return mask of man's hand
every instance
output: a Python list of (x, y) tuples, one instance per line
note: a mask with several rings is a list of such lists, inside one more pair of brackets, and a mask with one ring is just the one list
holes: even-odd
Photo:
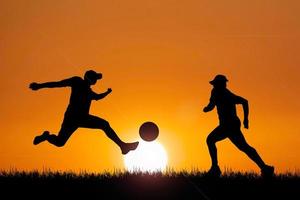
[(204, 107), (203, 112), (205, 112), (205, 113), (210, 111), (211, 110), (207, 107)]
[(40, 86), (41, 85), (35, 82), (34, 82), (30, 84), (29, 87), (29, 88), (33, 90), (37, 90), (41, 88)]
[(244, 119), (243, 124), (244, 124), (244, 128), (248, 129), (249, 127), (249, 120), (248, 119)]
[(107, 89), (107, 94), (111, 93), (112, 91), (112, 89), (110, 88)]

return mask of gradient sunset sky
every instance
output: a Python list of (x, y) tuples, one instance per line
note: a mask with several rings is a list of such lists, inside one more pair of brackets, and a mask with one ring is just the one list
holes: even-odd
[[(169, 167), (180, 170), (193, 168), (206, 169), (210, 168), (210, 160), (205, 140), (207, 136), (218, 124), (216, 111), (205, 114), (201, 111), (208, 102), (211, 88), (208, 82), (217, 74), (224, 74), (229, 78), (228, 87), (233, 92), (248, 99), (250, 104), (250, 130), (242, 130), (250, 145), (254, 146), (266, 162), (274, 165), (279, 172), (292, 171), (300, 168), (300, 0), (187, 0), (183, 1), (167, 0), (112, 0), (108, 1), (96, 0), (82, 1), (72, 0), (0, 0), (0, 90), (1, 94), (0, 103), (0, 169), (7, 170), (13, 168), (29, 170), (38, 169), (104, 171), (124, 168), (123, 158), (118, 147), (106, 137), (102, 131), (83, 129), (77, 130), (63, 148), (57, 148), (45, 142), (35, 147), (32, 143), (33, 138), (45, 130), (55, 132), (59, 130), (68, 101), (70, 92), (68, 88), (46, 89), (35, 92), (28, 89), (28, 83), (60, 80), (77, 75), (82, 76), (86, 70), (93, 69), (103, 73), (103, 79), (92, 88), (97, 92), (103, 92), (111, 86), (113, 92), (103, 100), (92, 103), (91, 113), (107, 120), (124, 141), (133, 141), (137, 139), (139, 126), (146, 121), (154, 121), (160, 128), (159, 142), (165, 147), (169, 158)], [(228, 139), (218, 144), (220, 167), (236, 170), (258, 170), (255, 164), (233, 146)], [(241, 107), (237, 107), (242, 120)]]

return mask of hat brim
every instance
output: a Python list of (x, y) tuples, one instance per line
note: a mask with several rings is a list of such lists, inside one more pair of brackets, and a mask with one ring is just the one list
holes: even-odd
[(95, 76), (96, 79), (101, 79), (102, 78), (102, 74), (100, 73), (96, 73)]
[(225, 83), (229, 81), (227, 80), (213, 80), (208, 82), (212, 85), (213, 85), (219, 82), (225, 82)]

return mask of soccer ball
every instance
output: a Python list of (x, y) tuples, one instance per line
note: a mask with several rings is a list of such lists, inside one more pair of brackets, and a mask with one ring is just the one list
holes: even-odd
[(159, 129), (157, 125), (155, 123), (151, 122), (146, 122), (142, 124), (139, 130), (140, 137), (144, 140), (149, 142), (154, 140), (158, 137), (159, 133)]

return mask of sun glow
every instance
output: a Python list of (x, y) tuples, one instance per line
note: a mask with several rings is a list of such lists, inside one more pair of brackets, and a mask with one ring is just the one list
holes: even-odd
[(154, 141), (155, 142), (150, 142), (140, 141), (139, 145), (135, 151), (132, 151), (125, 155), (124, 160), (125, 166), (127, 170), (131, 172), (136, 171), (149, 172), (153, 172), (164, 171), (166, 168), (168, 160), (166, 151), (165, 150), (163, 146), (159, 143)]

